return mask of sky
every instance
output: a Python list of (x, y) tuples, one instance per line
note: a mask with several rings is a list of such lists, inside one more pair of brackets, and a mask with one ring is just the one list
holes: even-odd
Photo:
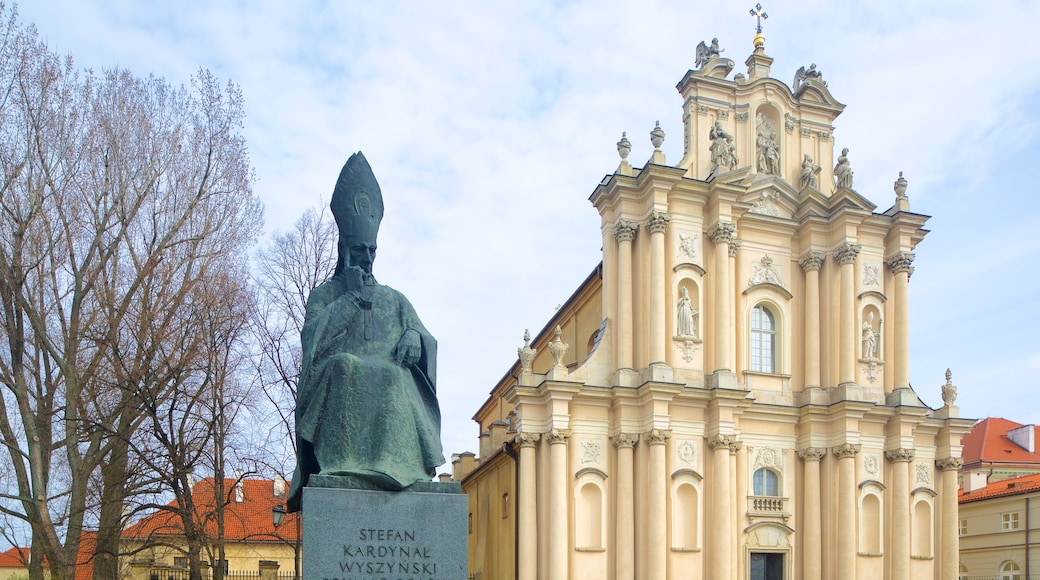
[[(619, 163), (615, 145), (624, 130), (634, 146), (630, 159), (638, 167), (652, 154), (648, 133), (658, 120), (667, 137), (662, 148), (671, 164), (682, 157), (682, 102), (674, 86), (694, 63), (697, 43), (716, 37), (739, 73), (753, 46), (752, 2), (566, 0), (318, 2), (184, 0), (174, 3), (131, 0), (34, 0), (17, 6), (22, 23), (33, 23), (53, 51), (72, 57), (79, 68), (121, 68), (186, 84), (201, 68), (240, 85), (246, 101), (245, 135), (257, 178), (254, 190), (265, 205), (265, 232), (286, 231), (305, 210), (327, 204), (340, 168), (351, 153), (362, 149), (380, 182), (386, 207), (374, 272), (379, 281), (405, 293), (439, 343), (438, 381), (445, 455), (479, 448), (473, 414), (516, 359), (525, 328), (537, 332), (601, 260), (599, 217), (587, 197)], [(1040, 52), (1034, 44), (1040, 1), (787, 1), (764, 4), (766, 53), (773, 58), (772, 76), (789, 83), (798, 67), (816, 63), (834, 96), (848, 107), (835, 122), (834, 146), (849, 147), (857, 191), (883, 210), (893, 204), (892, 182), (903, 170), (913, 212), (931, 215), (928, 237), (917, 247), (911, 286), (911, 383), (925, 404), (938, 408), (945, 370), (951, 367), (962, 417), (1000, 416), (1024, 423), (1040, 423), (1040, 232), (1040, 189), (1034, 176), (1040, 159)]]

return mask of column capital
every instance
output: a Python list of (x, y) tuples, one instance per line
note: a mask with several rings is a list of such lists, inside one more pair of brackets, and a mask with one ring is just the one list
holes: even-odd
[(959, 457), (947, 457), (934, 460), (937, 468), (943, 471), (954, 470), (959, 470), (963, 465), (963, 459)]
[(638, 223), (630, 220), (619, 219), (614, 226), (614, 234), (615, 238), (618, 243), (634, 241), (638, 228)]
[(861, 445), (845, 443), (831, 448), (834, 455), (840, 459), (849, 458), (853, 458), (861, 451)]
[(571, 431), (562, 429), (553, 429), (545, 434), (551, 444), (566, 443), (571, 435)]
[(799, 263), (804, 271), (820, 270), (826, 258), (826, 254), (820, 251), (810, 250), (799, 259)]
[(664, 444), (671, 436), (671, 430), (653, 429), (644, 434), (644, 438), (650, 446)]
[(735, 223), (721, 220), (714, 223), (709, 229), (707, 233), (714, 244), (731, 243), (735, 236)]
[(514, 439), (514, 444), (518, 447), (522, 448), (527, 447), (535, 447), (542, 437), (540, 433), (522, 431), (517, 434)]
[(738, 443), (735, 437), (731, 435), (716, 434), (708, 438), (707, 442), (709, 447), (714, 450), (722, 448), (732, 449), (733, 445)]
[(915, 456), (915, 450), (912, 448), (897, 448), (895, 449), (885, 451), (885, 455), (888, 460), (894, 463), (901, 462), (910, 462), (914, 460)]
[(662, 211), (653, 211), (644, 222), (646, 228), (651, 234), (658, 233), (662, 233), (666, 231), (668, 223), (670, 219), (670, 214)]
[(908, 275), (913, 273), (914, 269), (911, 265), (915, 257), (915, 254), (910, 252), (899, 252), (894, 255), (886, 259), (886, 265), (891, 269), (893, 273), (907, 272)]
[(846, 242), (833, 251), (833, 256), (840, 266), (841, 265), (853, 264), (862, 247), (861, 245), (848, 242)]
[(735, 237), (729, 241), (728, 254), (730, 258), (735, 258), (738, 251), (742, 244), (742, 240)]
[(827, 451), (826, 448), (812, 447), (807, 447), (797, 451), (798, 456), (805, 462), (814, 461), (820, 461), (825, 456)]
[(632, 449), (639, 440), (639, 434), (635, 433), (629, 433), (619, 432), (618, 434), (612, 437), (612, 442), (618, 449), (626, 448)]

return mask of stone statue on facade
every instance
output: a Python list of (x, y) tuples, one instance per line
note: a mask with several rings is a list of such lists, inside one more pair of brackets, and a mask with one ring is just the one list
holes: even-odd
[(681, 295), (677, 305), (677, 316), (676, 335), (681, 338), (693, 337), (697, 338), (697, 325), (698, 311), (692, 307), (692, 305), (687, 288), (682, 286), (681, 291)]
[(806, 85), (806, 81), (809, 79), (817, 80), (826, 86), (826, 82), (822, 82), (822, 76), (821, 72), (817, 70), (815, 62), (813, 63), (807, 68), (803, 66), (796, 71), (792, 86), (793, 93), (796, 95), (800, 94)]
[(848, 159), (849, 148), (843, 148), (834, 169), (834, 181), (838, 189), (845, 188), (852, 189), (853, 181), (853, 172), (851, 169), (851, 165)]
[(703, 40), (699, 43), (696, 49), (696, 56), (695, 67), (699, 69), (703, 68), (705, 64), (713, 58), (719, 57), (721, 52), (725, 50), (719, 48), (719, 42), (717, 38), (713, 38), (710, 45), (706, 44)]
[(878, 358), (878, 350), (879, 332), (875, 332), (873, 324), (874, 320), (874, 313), (870, 312), (867, 319), (861, 326), (862, 355), (864, 359), (873, 360)]
[(780, 175), (779, 160), (780, 160), (779, 147), (776, 141), (776, 133), (773, 121), (759, 112), (756, 121), (756, 130), (757, 134), (756, 143), (757, 164), (756, 168), (758, 172), (775, 175)]
[(297, 465), (287, 504), (289, 511), (300, 510), (303, 489), (313, 475), (342, 477), (346, 486), (383, 490), (403, 490), (420, 481), (429, 482), (444, 460), (440, 439), (440, 411), (436, 396), (436, 341), (420, 321), (409, 301), (400, 293), (377, 282), (372, 274), (378, 228), (384, 212), (380, 188), (365, 157), (359, 151), (346, 162), (336, 184), (330, 205), (339, 230), (337, 269), (331, 279), (310, 291), (307, 302), (305, 323), (301, 333), (302, 361), (296, 408)]
[(815, 164), (813, 158), (809, 155), (805, 153), (800, 176), (801, 186), (818, 189), (818, 177), (822, 170), (822, 169), (819, 165)]
[(710, 148), (712, 168), (713, 171), (721, 167), (726, 167), (731, 168), (736, 166), (738, 162), (733, 141), (733, 136), (724, 130), (720, 121), (716, 120), (714, 124), (709, 130), (709, 138), (711, 142)]

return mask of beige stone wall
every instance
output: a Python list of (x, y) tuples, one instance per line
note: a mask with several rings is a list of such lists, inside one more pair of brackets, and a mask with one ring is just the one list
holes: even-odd
[[(966, 533), (960, 536), (960, 565), (965, 568), (967, 577), (998, 577), (1002, 566), (1011, 561), (1019, 567), (1021, 576), (1025, 579), (1026, 563), (1026, 524), (1035, 529), (1040, 519), (1040, 494), (1035, 492), (966, 503), (960, 505), (959, 521), (966, 521)], [(1040, 547), (1032, 547), (1029, 554), (1030, 572), (1035, 576), (1040, 569)], [(1002, 514), (1017, 514), (1019, 528), (1005, 530), (1002, 523)], [(1036, 539), (1031, 536), (1029, 544), (1036, 545)]]

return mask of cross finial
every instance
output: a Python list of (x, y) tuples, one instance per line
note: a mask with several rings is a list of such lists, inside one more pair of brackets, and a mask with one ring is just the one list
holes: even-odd
[(768, 19), (768, 14), (765, 13), (760, 3), (757, 3), (754, 8), (750, 10), (750, 15), (755, 16), (757, 24), (756, 31), (760, 35), (762, 32), (762, 28), (761, 23), (763, 19)]

